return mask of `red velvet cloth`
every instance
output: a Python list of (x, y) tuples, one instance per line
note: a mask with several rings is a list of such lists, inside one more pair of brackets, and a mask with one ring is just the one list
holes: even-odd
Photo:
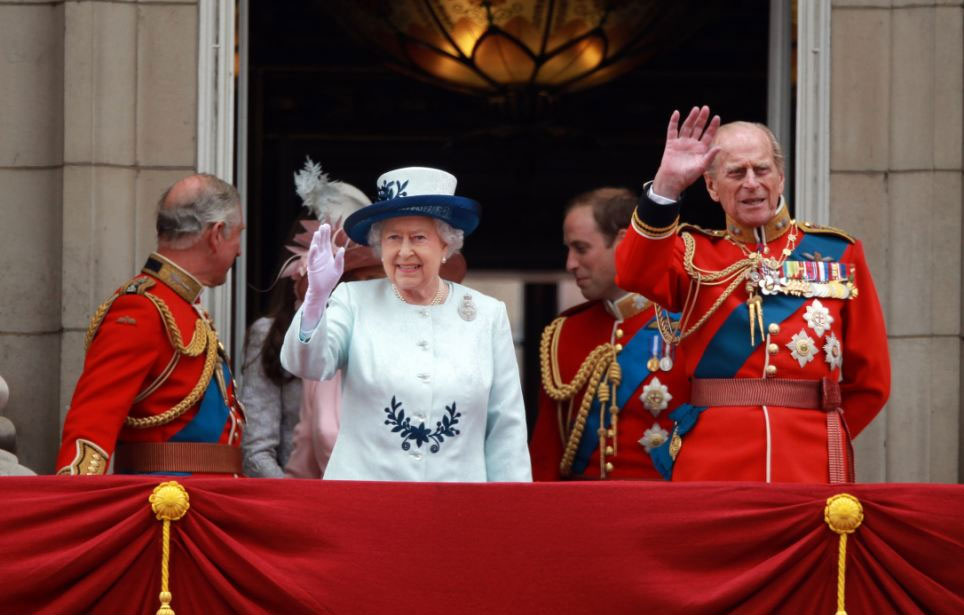
[[(833, 614), (836, 610), (837, 538), (822, 521), (826, 498), (842, 491), (858, 496), (864, 507), (864, 524), (848, 539), (846, 607), (850, 614), (964, 613), (964, 487), (953, 485), (766, 485), (742, 483), (647, 484), (643, 483), (447, 484), (360, 483), (257, 479), (184, 478), (191, 510), (172, 526), (171, 605), (178, 615), (234, 613), (441, 614), (492, 613)], [(155, 613), (159, 605), (161, 524), (150, 512), (148, 497), (162, 476), (0, 478), (0, 614)]]

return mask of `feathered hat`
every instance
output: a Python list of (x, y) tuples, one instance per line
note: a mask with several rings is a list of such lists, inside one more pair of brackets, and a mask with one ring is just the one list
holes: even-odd
[(307, 272), (307, 256), (313, 234), (323, 222), (331, 225), (333, 247), (345, 247), (345, 272), (369, 266), (380, 266), (381, 262), (368, 247), (351, 241), (343, 228), (343, 220), (354, 212), (371, 203), (364, 193), (354, 186), (344, 182), (331, 180), (321, 169), (321, 165), (307, 158), (303, 169), (294, 174), (295, 188), (305, 207), (312, 212), (314, 219), (300, 219), (302, 230), (293, 237), (293, 243), (285, 247), (293, 254), (282, 267), (279, 277), (301, 278)]

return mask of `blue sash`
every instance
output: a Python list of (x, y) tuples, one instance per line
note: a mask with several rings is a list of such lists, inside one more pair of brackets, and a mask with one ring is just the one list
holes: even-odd
[[(655, 317), (648, 320), (645, 325), (638, 330), (617, 355), (617, 360), (622, 372), (622, 379), (616, 390), (616, 400), (618, 407), (623, 408), (633, 394), (650, 373), (646, 364), (654, 336), (659, 336), (659, 331), (648, 327), (655, 321)], [(572, 473), (577, 476), (583, 473), (599, 443), (598, 433), (600, 408), (598, 399), (594, 397), (588, 413), (583, 434), (575, 455), (572, 467)], [(607, 408), (604, 413), (604, 428), (610, 427), (611, 418)], [(678, 320), (678, 314), (670, 314), (670, 318)]]
[[(722, 324), (706, 348), (694, 372), (694, 378), (732, 378), (764, 341), (758, 337), (753, 344), (749, 344), (749, 311), (744, 304), (739, 304)], [(849, 243), (838, 237), (806, 233), (792, 254), (798, 260), (810, 260), (802, 257), (803, 253), (819, 253), (838, 262)], [(797, 312), (808, 298), (785, 295), (762, 295), (765, 321), (783, 323), (788, 317)], [(700, 415), (708, 407), (695, 407), (684, 403), (669, 415), (676, 423), (676, 435), (682, 437), (694, 427)], [(670, 439), (662, 445), (650, 451), (654, 465), (666, 480), (670, 480), (674, 461), (669, 454)]]
[[(215, 443), (219, 442), (230, 413), (228, 405), (221, 392), (216, 376), (212, 376), (200, 405), (200, 409), (193, 419), (171, 438), (170, 442), (200, 442)], [(220, 364), (225, 383), (231, 382), (231, 374), (226, 365)]]

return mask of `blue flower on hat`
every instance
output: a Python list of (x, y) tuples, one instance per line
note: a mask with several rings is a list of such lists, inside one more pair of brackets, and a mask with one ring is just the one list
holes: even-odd
[[(405, 189), (408, 185), (409, 181), (395, 180), (397, 181), (385, 181), (378, 189), (378, 193), (377, 197), (378, 201), (384, 201), (407, 196)], [(397, 189), (392, 186), (397, 186)]]
[(344, 230), (353, 241), (361, 245), (368, 245), (368, 233), (373, 224), (392, 217), (425, 216), (440, 219), (467, 235), (473, 232), (479, 224), (480, 206), (476, 201), (454, 194), (457, 182), (454, 176), (443, 170), (424, 167), (408, 167), (384, 173), (376, 182), (379, 200), (354, 212), (344, 221)]

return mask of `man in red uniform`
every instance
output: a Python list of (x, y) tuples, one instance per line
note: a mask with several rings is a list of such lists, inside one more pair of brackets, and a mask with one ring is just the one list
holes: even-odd
[[(630, 230), (616, 252), (617, 280), (622, 287), (643, 292), (669, 309), (683, 312), (681, 327), (671, 333), (683, 346), (686, 372), (691, 378), (690, 404), (674, 413), (674, 435), (654, 456), (658, 467), (675, 480), (734, 480), (811, 482), (847, 482), (853, 480), (851, 438), (864, 429), (884, 405), (889, 394), (890, 370), (884, 319), (860, 242), (840, 230), (792, 220), (782, 194), (784, 185), (783, 156), (773, 135), (764, 125), (739, 122), (724, 125), (705, 108), (694, 108), (680, 127), (678, 111), (671, 116), (663, 159), (653, 182), (645, 187)], [(682, 192), (702, 175), (712, 198), (720, 203), (726, 215), (726, 230), (711, 231), (677, 223)]]
[(57, 465), (59, 474), (104, 474), (113, 456), (115, 473), (241, 473), (240, 443), (243, 418), (226, 358), (208, 314), (200, 306), (199, 297), (203, 287), (221, 285), (239, 253), (243, 224), (237, 190), (211, 174), (189, 176), (170, 187), (161, 198), (157, 218), (158, 248), (148, 259), (141, 273), (124, 285), (97, 310), (87, 331), (85, 364), (66, 417)]
[(545, 329), (540, 347), (543, 385), (536, 425), (530, 447), (534, 480), (587, 479), (659, 479), (648, 452), (668, 440), (673, 422), (667, 417), (686, 395), (687, 385), (679, 379), (680, 369), (673, 369), (674, 358), (655, 327), (655, 306), (641, 295), (620, 290), (615, 283), (614, 249), (626, 234), (637, 199), (627, 188), (602, 188), (579, 195), (570, 201), (564, 221), (564, 240), (569, 252), (566, 265), (587, 301), (565, 312)]

